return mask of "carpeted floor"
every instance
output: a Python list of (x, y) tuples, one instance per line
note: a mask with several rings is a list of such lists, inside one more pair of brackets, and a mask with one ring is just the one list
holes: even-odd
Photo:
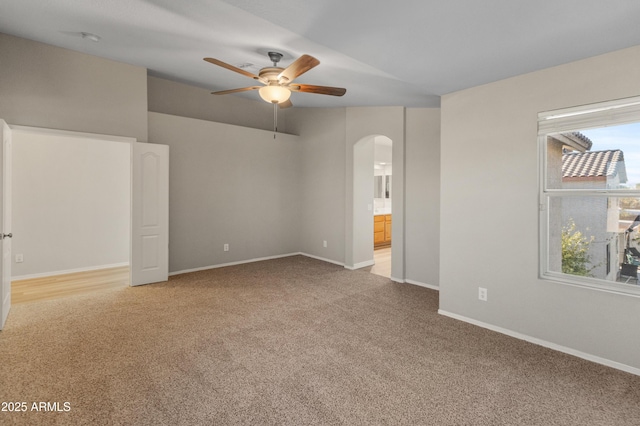
[[(640, 377), (605, 367), (438, 315), (438, 292), (348, 269), (300, 256), (175, 276), (167, 283), (115, 290), (14, 306), (4, 331), (0, 332), (0, 402), (27, 402), (27, 412), (0, 412), (0, 424), (249, 425), (369, 425), (374, 424), (451, 425), (640, 425)], [(34, 402), (59, 402), (58, 411), (32, 411)]]

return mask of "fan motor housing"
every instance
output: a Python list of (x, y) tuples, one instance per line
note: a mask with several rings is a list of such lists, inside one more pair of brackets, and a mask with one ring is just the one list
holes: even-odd
[(259, 77), (264, 79), (268, 81), (278, 80), (278, 76), (284, 69), (285, 68), (277, 67), (264, 67), (266, 68), (262, 68), (259, 72)]

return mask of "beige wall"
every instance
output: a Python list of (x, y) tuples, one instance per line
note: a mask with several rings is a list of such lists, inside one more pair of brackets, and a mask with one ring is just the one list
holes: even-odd
[[(210, 90), (179, 83), (156, 77), (148, 77), (148, 101), (149, 111), (181, 116), (265, 130), (274, 130), (273, 107), (260, 99), (255, 92), (255, 100), (247, 99), (234, 95), (212, 95)], [(278, 113), (278, 132), (291, 133), (288, 129), (288, 117), (293, 109), (280, 109)], [(204, 61), (202, 66), (208, 66)], [(247, 79), (250, 86), (251, 81)]]
[[(300, 135), (301, 161), (301, 202), (299, 206), (301, 221), (300, 248), (301, 252), (342, 264), (345, 257), (345, 141), (346, 116), (344, 108), (301, 108), (292, 110), (291, 125), (292, 132)], [(328, 245), (325, 249), (321, 243), (326, 240)]]
[(405, 172), (406, 180), (405, 191), (406, 195), (405, 208), (405, 249), (406, 279), (431, 286), (438, 286), (440, 281), (439, 272), (440, 248), (440, 108), (411, 108), (406, 110), (406, 161)]
[[(299, 139), (292, 135), (279, 135), (274, 139), (272, 132), (195, 119), (149, 112), (149, 136), (153, 143), (170, 145), (169, 224), (169, 271), (174, 272), (299, 252), (299, 232), (300, 179), (301, 173)], [(230, 244), (229, 252), (222, 251), (224, 244)]]
[[(394, 138), (393, 159), (397, 158), (398, 166), (394, 168), (394, 197), (401, 197), (405, 183), (403, 166), (405, 143), (411, 155), (407, 160), (407, 172), (412, 180), (405, 182), (411, 189), (406, 201), (414, 210), (406, 213), (410, 219), (404, 231), (401, 218), (404, 214), (403, 203), (394, 204), (394, 214), (399, 218), (394, 221), (395, 277), (422, 284), (437, 286), (439, 278), (439, 216), (439, 109), (408, 109), (405, 119), (405, 109), (401, 107), (365, 108), (293, 108), (286, 111), (286, 131), (300, 136), (296, 145), (298, 150), (300, 197), (294, 208), (299, 218), (298, 251), (341, 264), (353, 264), (349, 239), (351, 231), (347, 218), (350, 213), (346, 202), (353, 204), (352, 180), (353, 145), (361, 138), (381, 134)], [(261, 102), (242, 99), (232, 96), (219, 97), (211, 95), (209, 90), (149, 77), (149, 107), (151, 111), (206, 120), (221, 121), (268, 130), (272, 127), (272, 117), (268, 104), (266, 114)], [(171, 144), (153, 129), (154, 125), (150, 122), (150, 142)], [(226, 154), (226, 162), (231, 165), (242, 159)], [(185, 258), (176, 262), (182, 270), (189, 263)], [(175, 169), (181, 166), (172, 164), (172, 181)], [(178, 155), (172, 145), (171, 157)], [(181, 255), (172, 250), (172, 257)], [(406, 260), (402, 261), (403, 248)], [(327, 241), (327, 247), (323, 247), (323, 241)], [(203, 258), (199, 266), (205, 266)], [(178, 267), (172, 264), (172, 272)], [(407, 134), (405, 142), (405, 125)]]
[(133, 137), (141, 141), (147, 141), (147, 102), (146, 69), (68, 50), (16, 37), (0, 34), (0, 55), (2, 62), (0, 69), (0, 118), (11, 124), (121, 136)]
[[(538, 175), (537, 112), (640, 95), (640, 46), (449, 94), (442, 99), (441, 186), (440, 307), (442, 311), (565, 348), (570, 351), (640, 369), (640, 312), (637, 298), (566, 285), (538, 279)], [(488, 302), (478, 301), (478, 287), (488, 288)]]

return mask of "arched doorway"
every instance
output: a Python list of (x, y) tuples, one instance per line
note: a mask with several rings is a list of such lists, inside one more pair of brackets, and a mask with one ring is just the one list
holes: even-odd
[[(373, 134), (362, 138), (355, 143), (352, 152), (353, 156), (347, 163), (351, 170), (347, 170), (347, 177), (351, 179), (347, 193), (347, 228), (346, 261), (345, 266), (349, 269), (358, 269), (374, 265), (374, 215), (393, 211), (393, 222), (391, 242), (393, 249), (391, 257), (391, 279), (395, 281), (404, 282), (404, 272), (403, 233), (404, 225), (403, 218), (404, 192), (402, 174), (404, 157), (401, 143), (394, 143), (387, 135)], [(389, 200), (376, 202), (376, 198), (385, 199), (381, 197), (375, 197), (375, 185), (374, 170), (376, 143), (388, 147), (391, 162), (385, 170), (393, 172), (393, 179), (389, 179)], [(386, 180), (383, 190), (386, 194)]]
[(374, 222), (373, 226), (374, 240), (374, 263), (369, 272), (389, 278), (391, 277), (392, 241), (392, 220), (393, 206), (392, 199), (393, 195), (392, 188), (393, 175), (392, 158), (392, 149), (393, 141), (389, 138), (385, 136), (376, 136), (374, 139), (374, 161), (373, 165), (374, 185), (373, 212)]

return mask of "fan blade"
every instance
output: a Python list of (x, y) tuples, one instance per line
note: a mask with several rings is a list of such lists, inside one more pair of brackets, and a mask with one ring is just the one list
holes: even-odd
[(321, 63), (317, 59), (309, 55), (303, 55), (291, 64), (283, 71), (278, 75), (278, 81), (284, 84), (289, 83), (299, 76), (308, 71)]
[(278, 105), (281, 109), (288, 108), (292, 107), (293, 105), (291, 101), (289, 100), (286, 101), (278, 104)]
[(246, 76), (256, 80), (260, 80), (260, 77), (254, 74), (221, 61), (213, 58), (202, 58), (206, 61), (210, 63), (227, 69)]
[(336, 96), (343, 96), (346, 92), (345, 88), (322, 86), (303, 84), (295, 84), (287, 87), (292, 91), (297, 92), (313, 93)]
[(223, 95), (227, 94), (236, 93), (253, 90), (257, 90), (261, 88), (263, 86), (252, 86), (250, 87), (240, 88), (214, 92), (212, 92), (212, 94), (217, 95)]

